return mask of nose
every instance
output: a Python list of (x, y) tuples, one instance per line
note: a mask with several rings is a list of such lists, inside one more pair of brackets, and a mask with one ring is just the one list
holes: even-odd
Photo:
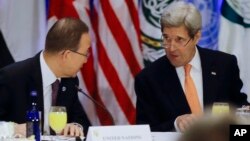
[(86, 60), (85, 58), (83, 64), (87, 63), (88, 59), (87, 57)]
[(85, 57), (81, 60), (82, 65), (87, 63), (88, 59), (89, 58)]
[(174, 51), (178, 48), (177, 47), (174, 42), (175, 41), (171, 41), (171, 42), (168, 47), (168, 50), (170, 51)]

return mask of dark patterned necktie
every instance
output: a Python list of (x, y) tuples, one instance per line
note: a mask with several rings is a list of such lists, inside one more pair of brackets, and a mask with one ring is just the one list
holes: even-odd
[(53, 84), (52, 82), (52, 106), (55, 106), (56, 104), (57, 95), (59, 87), (59, 81), (57, 78), (56, 80)]

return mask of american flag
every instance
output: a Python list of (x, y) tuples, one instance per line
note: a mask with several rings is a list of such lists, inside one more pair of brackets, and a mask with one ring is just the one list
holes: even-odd
[(79, 94), (80, 100), (90, 120), (93, 125), (111, 125), (113, 117), (115, 125), (126, 124), (135, 124), (135, 118), (136, 110), (135, 106), (136, 98), (134, 90), (134, 77), (143, 67), (143, 62), (141, 45), (140, 40), (140, 31), (138, 9), (138, 0), (66, 0), (54, 1), (50, 0), (49, 7), (48, 20), (50, 24), (63, 17), (74, 17), (79, 18), (89, 25), (92, 38), (91, 54), (86, 65), (85, 63), (79, 74), (80, 82), (80, 86), (83, 90), (106, 108), (111, 113), (112, 119), (105, 110), (97, 106), (83, 95)]

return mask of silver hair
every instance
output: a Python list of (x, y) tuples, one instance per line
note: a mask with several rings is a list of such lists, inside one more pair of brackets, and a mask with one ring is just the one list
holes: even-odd
[(162, 30), (166, 27), (178, 27), (183, 25), (187, 28), (189, 36), (192, 38), (194, 37), (197, 32), (201, 29), (202, 23), (201, 15), (199, 11), (197, 10), (193, 4), (182, 1), (176, 1), (178, 2), (173, 2), (168, 6), (165, 9), (162, 14), (160, 22), (161, 22), (161, 30), (164, 31)]

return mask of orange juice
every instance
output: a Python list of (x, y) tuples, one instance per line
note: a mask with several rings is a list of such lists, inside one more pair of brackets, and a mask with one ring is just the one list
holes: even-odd
[(229, 114), (230, 112), (229, 105), (226, 103), (214, 103), (212, 109), (212, 115), (220, 115)]
[(65, 126), (66, 126), (67, 120), (67, 116), (66, 112), (50, 112), (49, 115), (49, 122), (50, 126), (56, 133), (60, 133)]

